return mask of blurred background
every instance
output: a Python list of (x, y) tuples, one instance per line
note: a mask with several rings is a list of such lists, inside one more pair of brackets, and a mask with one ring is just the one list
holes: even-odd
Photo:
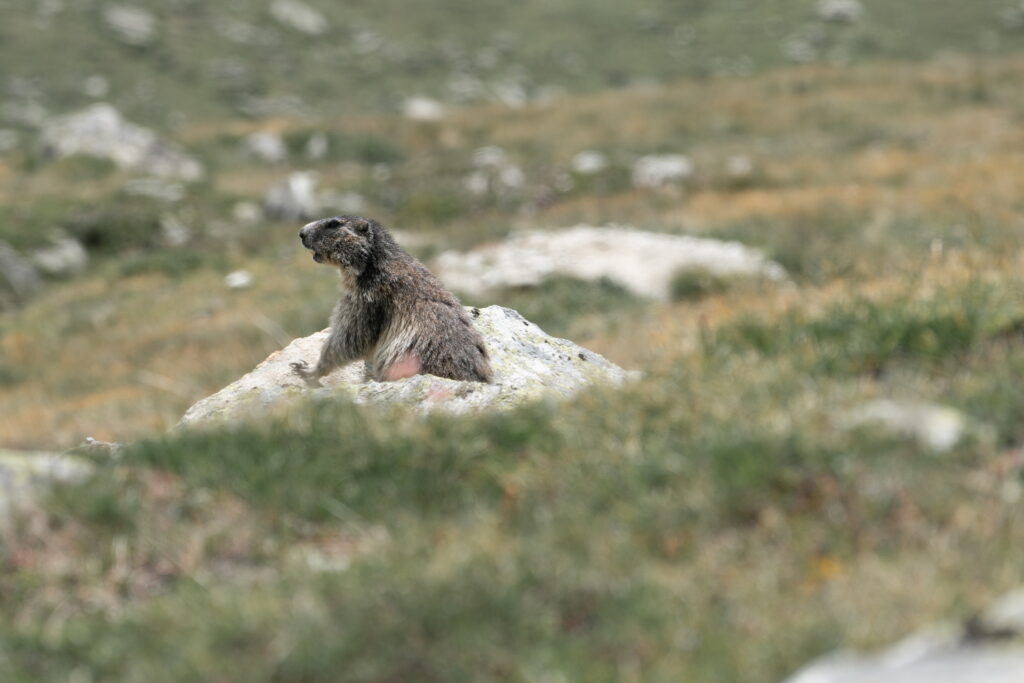
[[(0, 670), (7, 680), (603, 680), (781, 680), (815, 656), (843, 647), (876, 648), (940, 619), (967, 620), (1019, 582), (1023, 350), (1024, 4), (1018, 0), (446, 0), (430, 3), (306, 0), (0, 0), (0, 453), (64, 450), (89, 438), (142, 444), (0, 534)], [(310, 260), (295, 236), (305, 220), (342, 213), (375, 217), (471, 305), (508, 305), (539, 325), (645, 375), (635, 387), (480, 421), (388, 419), (320, 406), (310, 424), (163, 438), (189, 405), (228, 384), (294, 338), (324, 328), (337, 280)], [(606, 268), (572, 266), (597, 263), (611, 249), (620, 257)]]

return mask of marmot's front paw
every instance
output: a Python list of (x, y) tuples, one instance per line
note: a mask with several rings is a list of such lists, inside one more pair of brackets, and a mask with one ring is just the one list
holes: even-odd
[(294, 374), (301, 378), (309, 385), (315, 387), (321, 386), (319, 379), (314, 369), (310, 369), (308, 363), (304, 361), (291, 362), (290, 365)]

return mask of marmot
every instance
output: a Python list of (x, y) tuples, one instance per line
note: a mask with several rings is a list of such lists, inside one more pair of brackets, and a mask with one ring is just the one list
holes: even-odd
[(303, 246), (312, 251), (314, 262), (336, 266), (340, 270), (343, 292), (330, 318), (331, 331), (314, 370), (304, 361), (291, 364), (295, 373), (314, 383), (337, 367), (357, 359), (365, 359), (367, 379), (389, 381), (424, 373), (462, 381), (491, 382), (492, 376), (488, 353), (481, 336), (475, 329), (461, 304), (424, 265), (400, 247), (384, 227), (375, 221), (357, 216), (338, 216), (309, 223), (298, 232)]

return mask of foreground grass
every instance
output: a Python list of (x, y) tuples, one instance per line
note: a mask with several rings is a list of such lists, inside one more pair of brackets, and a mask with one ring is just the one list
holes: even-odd
[[(877, 645), (941, 616), (961, 615), (1021, 579), (1016, 549), (1024, 539), (1019, 499), (1023, 460), (1005, 445), (1019, 443), (1024, 393), (1009, 380), (1024, 369), (1024, 345), (1019, 336), (1024, 293), (1015, 279), (946, 276), (944, 283), (900, 287), (781, 319), (762, 332), (755, 314), (707, 328), (693, 350), (659, 366), (640, 384), (619, 392), (595, 391), (561, 406), (536, 405), (505, 415), (424, 420), (324, 403), (272, 424), (172, 436), (140, 443), (85, 483), (58, 491), (47, 505), (5, 532), (0, 550), (5, 570), (0, 576), (0, 668), (5, 680), (184, 680), (265, 681), (640, 680), (772, 681), (836, 645)], [(881, 395), (939, 400), (962, 407), (979, 427), (951, 453), (933, 453), (895, 435), (838, 429), (836, 415), (856, 402)]]

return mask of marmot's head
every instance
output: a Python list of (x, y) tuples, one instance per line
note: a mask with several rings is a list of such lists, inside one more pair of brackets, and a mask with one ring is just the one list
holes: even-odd
[(312, 251), (314, 261), (347, 269), (358, 275), (364, 270), (369, 259), (380, 228), (374, 221), (358, 216), (337, 216), (308, 223), (300, 229), (299, 234), (303, 246)]

